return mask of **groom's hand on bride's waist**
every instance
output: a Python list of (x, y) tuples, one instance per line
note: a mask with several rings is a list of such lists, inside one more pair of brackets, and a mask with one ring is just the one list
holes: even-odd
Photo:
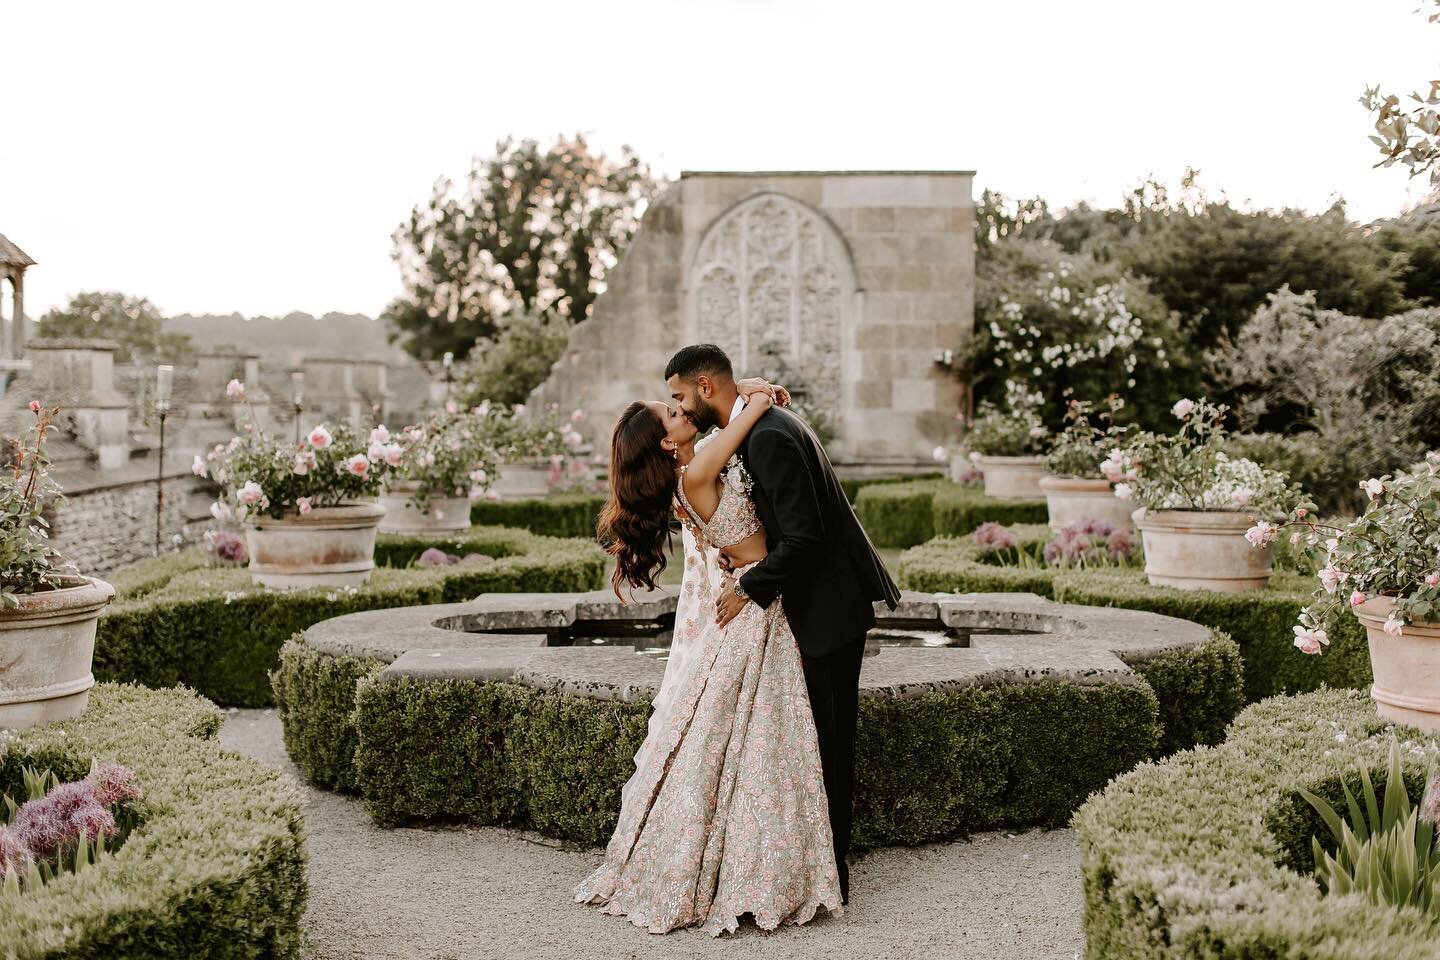
[(735, 618), (749, 602), (749, 598), (737, 594), (734, 589), (735, 581), (728, 576), (722, 579), (722, 590), (716, 604), (716, 622), (722, 628)]

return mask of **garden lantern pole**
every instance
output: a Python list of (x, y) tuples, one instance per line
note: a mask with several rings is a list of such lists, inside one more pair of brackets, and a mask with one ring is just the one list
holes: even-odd
[(165, 425), (170, 407), (174, 368), (171, 364), (160, 364), (157, 368), (155, 411), (159, 420), (158, 437), (158, 451), (156, 499), (156, 519), (154, 545), (155, 556), (160, 556), (163, 525), (163, 491), (165, 460)]
[(298, 447), (301, 441), (301, 422), (300, 418), (303, 410), (304, 386), (305, 375), (303, 370), (295, 370), (291, 372), (292, 392), (292, 401), (294, 416), (295, 441)]

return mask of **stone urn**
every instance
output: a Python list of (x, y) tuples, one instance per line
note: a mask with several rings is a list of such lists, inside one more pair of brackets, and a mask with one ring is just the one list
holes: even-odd
[(1114, 529), (1130, 528), (1133, 505), (1115, 496), (1112, 484), (1104, 478), (1094, 479), (1045, 475), (1039, 482), (1047, 501), (1050, 527), (1057, 530), (1066, 525), (1087, 520), (1101, 520)]
[(1426, 621), (1404, 625), (1399, 635), (1385, 634), (1383, 625), (1395, 607), (1392, 598), (1380, 596), (1371, 598), (1352, 608), (1366, 630), (1374, 681), (1370, 692), (1379, 714), (1387, 719), (1429, 731), (1440, 731), (1440, 622)]
[(1006, 499), (1046, 499), (1046, 495), (1039, 485), (1045, 475), (1044, 458), (1039, 456), (989, 456), (981, 455), (974, 460), (984, 475), (984, 495)]
[(379, 501), (386, 512), (378, 528), (379, 532), (410, 535), (447, 534), (466, 530), (471, 526), (469, 497), (440, 496), (432, 495), (426, 498), (423, 509), (413, 498), (421, 483), (415, 481), (400, 481), (390, 485)]
[(1184, 589), (1201, 589), (1219, 592), (1244, 592), (1264, 589), (1271, 575), (1272, 545), (1256, 548), (1245, 537), (1245, 532), (1253, 525), (1249, 514), (1229, 511), (1138, 510), (1132, 515), (1141, 534), (1146, 562), (1145, 569), (1150, 583)]
[(115, 595), (114, 587), (103, 581), (82, 577), (66, 577), (59, 588), (20, 596), (18, 609), (0, 608), (0, 729), (23, 729), (80, 715), (85, 711), (94, 678), (91, 671), (98, 616)]
[(246, 538), (249, 555), (249, 570), (254, 581), (268, 587), (287, 589), (360, 585), (367, 580), (374, 566), (374, 551), (378, 526), (386, 511), (380, 504), (370, 501), (347, 501), (334, 506), (313, 508), (308, 514), (288, 513), (279, 520), (264, 515), (252, 517), (247, 523)]

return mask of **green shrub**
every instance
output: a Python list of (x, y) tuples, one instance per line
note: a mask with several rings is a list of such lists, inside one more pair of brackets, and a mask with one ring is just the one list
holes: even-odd
[[(1149, 960), (1153, 958), (1223, 960), (1265, 957), (1324, 957), (1333, 960), (1422, 960), (1436, 957), (1436, 930), (1421, 913), (1371, 904), (1358, 897), (1324, 899), (1315, 880), (1301, 873), (1313, 868), (1309, 838), (1324, 826), (1299, 791), (1302, 787), (1333, 802), (1342, 798), (1341, 783), (1360, 789), (1357, 765), (1367, 765), (1376, 781), (1383, 782), (1391, 728), (1363, 692), (1330, 690), (1296, 697), (1273, 698), (1246, 710), (1231, 727), (1229, 739), (1220, 747), (1182, 753), (1160, 764), (1147, 764), (1119, 778), (1082, 808), (1074, 820), (1081, 846), (1088, 958), (1111, 960)], [(1440, 739), (1401, 728), (1406, 783), (1418, 790), (1427, 769), (1440, 753)]]
[(839, 478), (840, 484), (845, 495), (850, 502), (854, 505), (860, 491), (869, 487), (896, 484), (905, 484), (928, 480), (938, 480), (944, 477), (939, 473), (920, 473), (909, 475), (899, 475), (844, 477)]
[(523, 529), (542, 536), (571, 537), (594, 540), (596, 535), (596, 521), (605, 501), (604, 495), (576, 494), (557, 494), (543, 498), (515, 500), (477, 501), (471, 506), (471, 519), (474, 524)]
[[(940, 538), (901, 554), (897, 575), (902, 588), (927, 592), (981, 592), (1026, 591), (1067, 603), (1143, 610), (1200, 623), (1234, 639), (1242, 655), (1246, 700), (1253, 702), (1278, 693), (1311, 691), (1323, 685), (1346, 687), (1368, 686), (1371, 681), (1367, 640), (1358, 620), (1348, 615), (1330, 627), (1331, 645), (1322, 657), (1307, 657), (1294, 650), (1292, 629), (1300, 610), (1309, 599), (1311, 582), (1291, 573), (1277, 572), (1266, 590), (1247, 593), (1224, 593), (1151, 586), (1142, 570), (1122, 568), (1083, 570), (995, 566), (978, 560), (978, 551), (968, 538)], [(1037, 528), (1016, 528), (1023, 542), (1033, 542), (1046, 536)]]
[(909, 547), (924, 543), (936, 535), (958, 536), (970, 533), (984, 522), (1017, 523), (1045, 523), (1049, 516), (1045, 501), (1000, 499), (985, 496), (979, 488), (954, 484), (944, 479), (867, 486), (861, 489), (855, 501), (857, 515), (877, 547)]
[[(633, 756), (645, 737), (649, 706), (570, 696), (514, 684), (377, 677), (378, 661), (318, 653), (299, 640), (286, 646), (276, 678), (276, 696), (290, 754), (304, 774), (319, 786), (361, 792), (373, 817), (382, 824), (453, 819), (530, 828), (577, 843), (602, 844), (615, 827), (621, 787), (633, 772)], [(1136, 682), (1093, 685), (1054, 680), (979, 686), (941, 695), (862, 699), (857, 754), (857, 846), (921, 843), (1003, 825), (1061, 825), (1087, 796), (1167, 743), (1182, 747), (1216, 741), (1239, 705), (1238, 654), (1231, 640), (1216, 638), (1194, 650), (1169, 653), (1135, 664)]]
[[(243, 706), (265, 706), (273, 702), (268, 673), (277, 666), (280, 647), (294, 634), (320, 621), (351, 612), (391, 607), (464, 601), (490, 592), (574, 592), (598, 589), (604, 583), (605, 557), (595, 544), (546, 538), (515, 530), (480, 528), (452, 538), (380, 537), (376, 549), (378, 567), (364, 587), (274, 591), (255, 586), (244, 568), (200, 567), (191, 551), (158, 561), (144, 561), (139, 571), (122, 571), (117, 580), (139, 586), (136, 594), (121, 594), (98, 622), (94, 670), (99, 679), (133, 681), (154, 687), (187, 684), (219, 703)], [(455, 553), (481, 552), (496, 558), (495, 562), (428, 568), (399, 568), (432, 544)]]
[(16, 792), (23, 766), (49, 768), (65, 780), (83, 778), (94, 759), (121, 763), (135, 771), (145, 798), (136, 806), (140, 821), (125, 843), (79, 877), (69, 877), (37, 889), (8, 894), (0, 888), (0, 955), (18, 960), (46, 958), (284, 958), (298, 957), (301, 944), (300, 922), (306, 903), (304, 832), (299, 791), (275, 770), (218, 746), (219, 712), (191, 692), (102, 684), (93, 689), (88, 712), (79, 718), (26, 731), (0, 742), (0, 794)]

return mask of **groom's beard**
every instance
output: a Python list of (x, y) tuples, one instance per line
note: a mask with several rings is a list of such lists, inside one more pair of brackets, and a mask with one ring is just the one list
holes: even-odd
[(689, 416), (702, 435), (719, 426), (719, 415), (715, 407), (703, 400), (698, 400), (695, 411)]

